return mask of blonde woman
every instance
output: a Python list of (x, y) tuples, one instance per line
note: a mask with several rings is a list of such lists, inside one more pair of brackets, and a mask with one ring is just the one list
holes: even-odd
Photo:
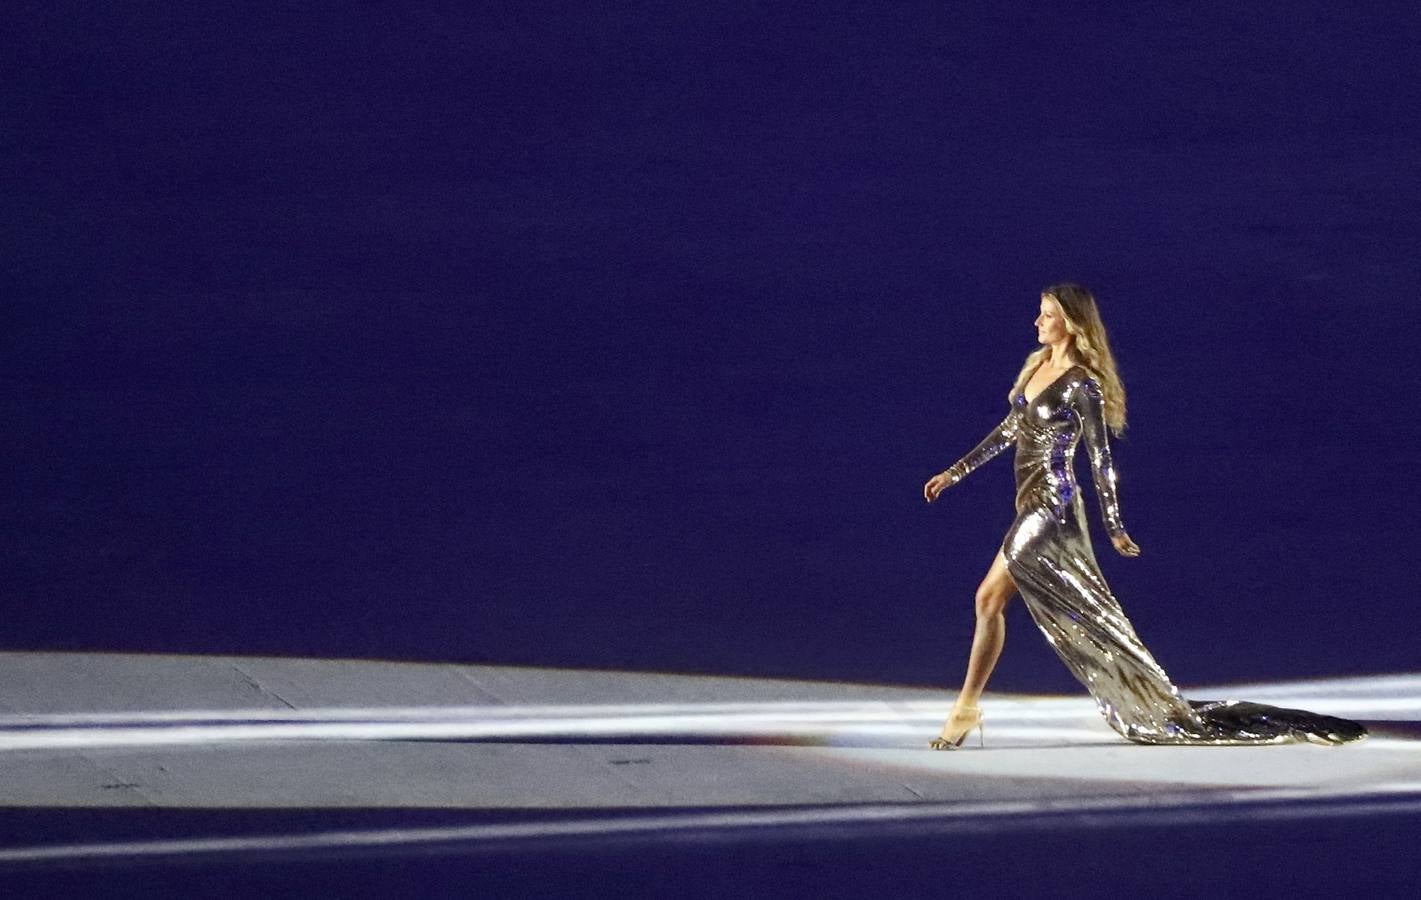
[(1301, 740), (1338, 744), (1366, 736), (1366, 729), (1358, 722), (1244, 701), (1191, 701), (1184, 699), (1138, 638), (1098, 568), (1086, 524), (1085, 505), (1074, 474), (1074, 454), (1080, 438), (1084, 437), (1105, 528), (1116, 551), (1131, 558), (1141, 551), (1124, 529), (1107, 431), (1122, 435), (1126, 422), (1126, 397), (1094, 297), (1081, 285), (1059, 283), (1042, 291), (1036, 326), (1040, 348), (1029, 354), (1008, 395), (1010, 409), (1003, 421), (966, 456), (926, 482), (923, 495), (928, 502), (1009, 447), (1014, 445), (1017, 515), (976, 594), (976, 625), (963, 687), (939, 737), (930, 742), (933, 749), (956, 749), (974, 728), (982, 740), (982, 715), (978, 702), (1000, 654), (1005, 638), (1004, 607), (1019, 591), (1033, 619), (1074, 676), (1087, 688), (1109, 725), (1126, 740), (1155, 744), (1215, 744), (1278, 743)]

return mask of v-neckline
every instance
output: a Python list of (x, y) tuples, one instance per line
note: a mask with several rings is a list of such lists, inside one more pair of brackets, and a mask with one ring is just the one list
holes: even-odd
[[(1047, 391), (1064, 378), (1068, 374), (1079, 365), (1074, 363), (1050, 382), (1041, 388), (1035, 396), (1028, 398), (1025, 393), (1026, 385), (1023, 385), (1021, 396), (1026, 405), (1031, 405)], [(1028, 383), (1035, 374), (1034, 370), (1032, 374), (1028, 379)]]

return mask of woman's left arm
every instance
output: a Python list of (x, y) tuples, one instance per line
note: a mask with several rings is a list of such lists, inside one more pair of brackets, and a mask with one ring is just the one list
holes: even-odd
[(1108, 432), (1104, 417), (1104, 397), (1099, 383), (1092, 377), (1081, 382), (1074, 393), (1076, 410), (1081, 419), (1083, 432), (1089, 456), (1093, 479), (1104, 523), (1114, 545), (1124, 555), (1138, 555), (1139, 549), (1126, 533), (1120, 511), (1118, 495), (1118, 479), (1110, 449)]

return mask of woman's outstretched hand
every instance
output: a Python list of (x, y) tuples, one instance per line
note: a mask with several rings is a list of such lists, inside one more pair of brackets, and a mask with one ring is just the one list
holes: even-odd
[(924, 498), (930, 503), (934, 501), (943, 490), (960, 480), (950, 468), (930, 478), (924, 486)]
[(1111, 539), (1114, 546), (1120, 554), (1128, 557), (1132, 557), (1140, 555), (1141, 551), (1138, 545), (1135, 544), (1126, 533), (1122, 532)]

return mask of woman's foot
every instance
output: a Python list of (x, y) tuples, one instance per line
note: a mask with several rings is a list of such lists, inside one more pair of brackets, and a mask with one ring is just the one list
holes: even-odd
[(971, 707), (956, 707), (951, 711), (939, 737), (930, 741), (930, 748), (936, 750), (952, 750), (960, 747), (968, 733), (976, 728), (979, 738), (979, 746), (983, 746), (982, 715), (979, 707)]

